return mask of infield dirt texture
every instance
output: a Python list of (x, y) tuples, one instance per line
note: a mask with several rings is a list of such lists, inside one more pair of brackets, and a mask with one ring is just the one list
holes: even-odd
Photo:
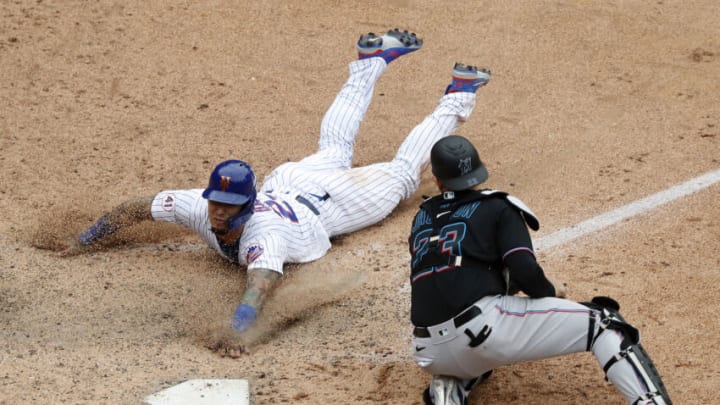
[[(17, 1), (0, 1), (0, 295), (0, 404), (139, 404), (146, 395), (194, 378), (247, 378), (257, 404), (419, 404), (428, 378), (411, 360), (410, 341), (407, 234), (421, 195), (435, 193), (428, 172), (419, 191), (383, 223), (339, 240), (321, 262), (289, 268), (283, 287), (271, 298), (264, 316), (270, 332), (238, 361), (219, 357), (200, 343), (217, 323), (227, 322), (242, 292), (246, 274), (221, 260), (195, 236), (167, 226), (146, 225), (120, 235), (125, 245), (67, 259), (56, 257), (68, 237), (84, 229), (103, 212), (129, 197), (153, 194), (162, 189), (203, 187), (214, 164), (229, 158), (245, 159), (263, 176), (280, 163), (301, 158), (315, 150), (321, 118), (347, 76), (347, 63), (357, 57), (355, 43), (360, 34), (405, 27), (425, 39), (424, 48), (393, 63), (380, 81), (356, 144), (355, 165), (390, 159), (407, 132), (437, 105), (456, 61), (491, 68), (493, 80), (479, 92), (477, 106), (469, 121), (457, 132), (474, 140), (491, 173), (487, 185), (522, 198), (542, 220), (538, 238), (716, 169), (720, 167), (720, 6), (716, 0), (681, 1), (496, 1), (450, 2), (438, 0), (336, 1)], [(717, 300), (720, 277), (720, 186), (716, 185), (567, 244), (537, 253), (549, 276), (566, 283), (571, 300), (609, 294), (621, 302), (625, 318), (638, 327), (675, 403), (713, 404), (720, 381)], [(500, 368), (472, 394), (470, 404), (623, 404), (590, 353)]]

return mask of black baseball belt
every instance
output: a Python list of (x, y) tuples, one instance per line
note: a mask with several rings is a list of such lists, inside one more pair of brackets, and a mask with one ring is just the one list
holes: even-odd
[[(315, 215), (320, 215), (320, 213), (318, 209), (306, 198), (301, 195), (297, 195), (295, 199), (300, 203), (304, 205), (310, 209)], [(326, 200), (330, 197), (327, 193), (322, 197), (322, 201)]]
[[(474, 305), (469, 308), (460, 314), (453, 318), (454, 327), (458, 328), (481, 314), (482, 314), (482, 310)], [(420, 338), (427, 338), (431, 337), (430, 332), (427, 327), (416, 326), (413, 331), (413, 336)]]

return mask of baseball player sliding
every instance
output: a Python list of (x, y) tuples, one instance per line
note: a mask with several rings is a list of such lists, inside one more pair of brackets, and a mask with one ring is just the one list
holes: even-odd
[[(527, 226), (537, 231), (539, 221), (522, 201), (503, 192), (481, 188), (489, 175), (474, 146), (465, 137), (454, 135), (441, 138), (431, 150), (432, 171), (441, 194), (426, 200), (414, 218), (409, 239), (411, 258), (411, 318), (414, 325), (413, 337), (414, 354), (417, 364), (433, 376), (430, 386), (422, 393), (426, 404), (445, 405), (464, 405), (470, 390), (500, 366), (584, 351), (592, 351), (608, 378), (631, 404), (671, 405), (671, 401), (661, 379), (650, 358), (641, 345), (638, 330), (623, 319), (619, 312), (619, 305), (609, 297), (596, 297), (590, 302), (580, 303), (565, 299), (565, 287), (548, 280), (535, 258)], [(517, 291), (523, 291), (527, 296), (514, 296)]]
[[(349, 64), (349, 77), (322, 119), (318, 151), (300, 161), (282, 164), (269, 174), (258, 192), (255, 174), (250, 165), (240, 160), (227, 160), (214, 167), (206, 189), (164, 190), (155, 195), (127, 201), (102, 216), (64, 252), (68, 255), (87, 250), (122, 228), (146, 220), (173, 222), (192, 229), (212, 248), (229, 260), (247, 266), (247, 283), (242, 298), (233, 315), (231, 324), (236, 331), (243, 332), (253, 325), (268, 295), (282, 277), (284, 263), (308, 263), (324, 256), (331, 246), (330, 239), (377, 223), (390, 214), (400, 201), (412, 195), (419, 185), (422, 170), (428, 165), (430, 150), (435, 142), (448, 135), (470, 116), (475, 104), (475, 91), (489, 80), (490, 72), (471, 66), (455, 64), (452, 80), (434, 111), (415, 127), (400, 146), (393, 160), (351, 169), (354, 141), (373, 94), (375, 84), (393, 60), (422, 48), (423, 41), (413, 33), (394, 29), (381, 36), (371, 33), (361, 36), (357, 43), (359, 58)], [(223, 356), (238, 357), (244, 349), (239, 345), (223, 343), (211, 347)]]

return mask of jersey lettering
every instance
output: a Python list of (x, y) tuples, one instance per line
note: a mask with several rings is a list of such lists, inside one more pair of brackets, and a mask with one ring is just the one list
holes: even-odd
[(432, 229), (427, 229), (417, 234), (413, 242), (412, 257), (412, 268), (415, 268), (416, 266), (428, 252), (431, 233)]
[(432, 222), (430, 217), (427, 211), (423, 210), (421, 211), (420, 211), (416, 217), (412, 227), (411, 232), (414, 232), (426, 225), (430, 225)]
[(262, 203), (282, 218), (287, 220), (293, 223), (298, 223), (298, 218), (296, 214), (290, 205), (286, 202), (277, 200), (275, 196), (265, 194), (270, 198)]
[(456, 211), (452, 214), (451, 218), (459, 218), (466, 219), (470, 218), (477, 208), (481, 203), (479, 200), (470, 204), (468, 204), (458, 207)]
[[(438, 235), (437, 243), (441, 254), (449, 256), (462, 256), (461, 244), (466, 235), (466, 224), (462, 222), (455, 222), (442, 227)], [(415, 268), (430, 250), (430, 246), (432, 229), (427, 229), (417, 233), (413, 241), (412, 260), (412, 267)], [(443, 263), (434, 263), (437, 265), (444, 265), (448, 262)]]
[(270, 208), (266, 207), (261, 201), (257, 200), (256, 200), (254, 204), (254, 212), (261, 212), (270, 211)]
[(444, 254), (455, 256), (461, 256), (461, 242), (464, 240), (466, 232), (466, 225), (462, 222), (455, 222), (457, 223), (452, 223), (445, 226), (441, 229), (439, 242), (442, 246), (441, 251)]

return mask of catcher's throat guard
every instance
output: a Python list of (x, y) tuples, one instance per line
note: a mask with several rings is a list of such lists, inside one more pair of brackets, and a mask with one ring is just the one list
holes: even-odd
[(529, 227), (534, 231), (538, 231), (540, 226), (538, 218), (523, 201), (516, 197), (508, 194), (508, 193), (496, 190), (489, 189), (485, 190), (480, 191), (484, 196), (488, 196), (495, 195), (503, 197), (512, 205), (519, 210), (523, 218)]

